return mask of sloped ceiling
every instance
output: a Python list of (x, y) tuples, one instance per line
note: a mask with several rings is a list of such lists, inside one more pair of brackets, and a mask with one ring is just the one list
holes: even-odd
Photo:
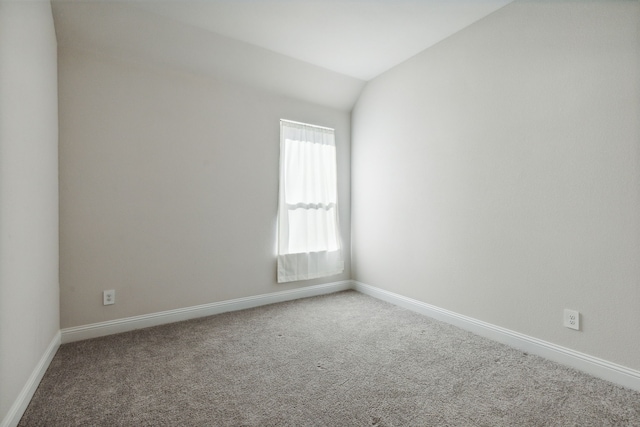
[(182, 0), (164, 1), (136, 0), (124, 1), (52, 0), (58, 45), (102, 52), (109, 55), (162, 65), (182, 67), (197, 73), (211, 74), (288, 96), (344, 110), (350, 110), (367, 81), (502, 7), (513, 0)]

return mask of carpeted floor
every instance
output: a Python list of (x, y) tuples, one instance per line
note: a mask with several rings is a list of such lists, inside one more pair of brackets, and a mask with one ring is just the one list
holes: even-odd
[(352, 291), (272, 305), (64, 345), (58, 351), (19, 426), (451, 426), (640, 426), (640, 394), (511, 348)]

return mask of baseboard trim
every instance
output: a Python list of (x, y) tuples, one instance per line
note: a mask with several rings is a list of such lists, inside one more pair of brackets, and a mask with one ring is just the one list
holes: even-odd
[[(528, 353), (534, 354), (628, 388), (640, 391), (640, 371), (636, 370), (586, 354), (482, 321), (356, 281), (348, 280), (261, 295), (235, 299), (109, 321), (62, 329), (55, 350), (60, 343), (66, 343), (104, 336), (149, 327), (276, 303), (337, 292), (351, 289), (376, 298), (461, 328)], [(55, 352), (54, 350), (47, 362), (40, 363), (44, 368), (33, 389), (22, 409), (21, 415)], [(31, 378), (24, 391), (28, 389), (32, 382)], [(15, 405), (17, 411), (19, 406), (17, 401)], [(5, 427), (4, 421), (0, 427)]]
[(640, 371), (632, 369), (592, 356), (516, 332), (469, 317), (465, 316), (413, 299), (359, 282), (353, 280), (353, 289), (359, 292), (461, 328), (528, 353), (534, 354), (587, 373), (594, 376), (634, 390), (640, 391)]
[(337, 292), (352, 289), (352, 282), (347, 280), (283, 291), (223, 301), (131, 317), (62, 329), (61, 334), (62, 344), (67, 343), (150, 327), (228, 312), (246, 309), (264, 305)]
[(61, 343), (61, 333), (58, 331), (53, 338), (18, 396), (9, 410), (4, 419), (0, 423), (0, 427), (13, 427), (17, 426), (33, 396)]

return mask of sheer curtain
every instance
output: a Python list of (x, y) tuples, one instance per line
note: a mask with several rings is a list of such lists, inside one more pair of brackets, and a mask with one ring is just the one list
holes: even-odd
[(343, 271), (344, 265), (340, 242), (338, 220), (337, 192), (336, 153), (334, 129), (281, 120), (279, 209), (278, 214), (278, 282), (285, 282), (315, 278), (337, 274)]

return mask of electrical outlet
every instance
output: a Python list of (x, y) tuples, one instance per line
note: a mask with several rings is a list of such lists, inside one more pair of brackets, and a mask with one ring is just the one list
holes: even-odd
[(103, 291), (103, 305), (110, 305), (115, 304), (115, 290), (107, 290)]
[(568, 309), (564, 309), (564, 326), (571, 329), (580, 330), (580, 313), (577, 311)]

